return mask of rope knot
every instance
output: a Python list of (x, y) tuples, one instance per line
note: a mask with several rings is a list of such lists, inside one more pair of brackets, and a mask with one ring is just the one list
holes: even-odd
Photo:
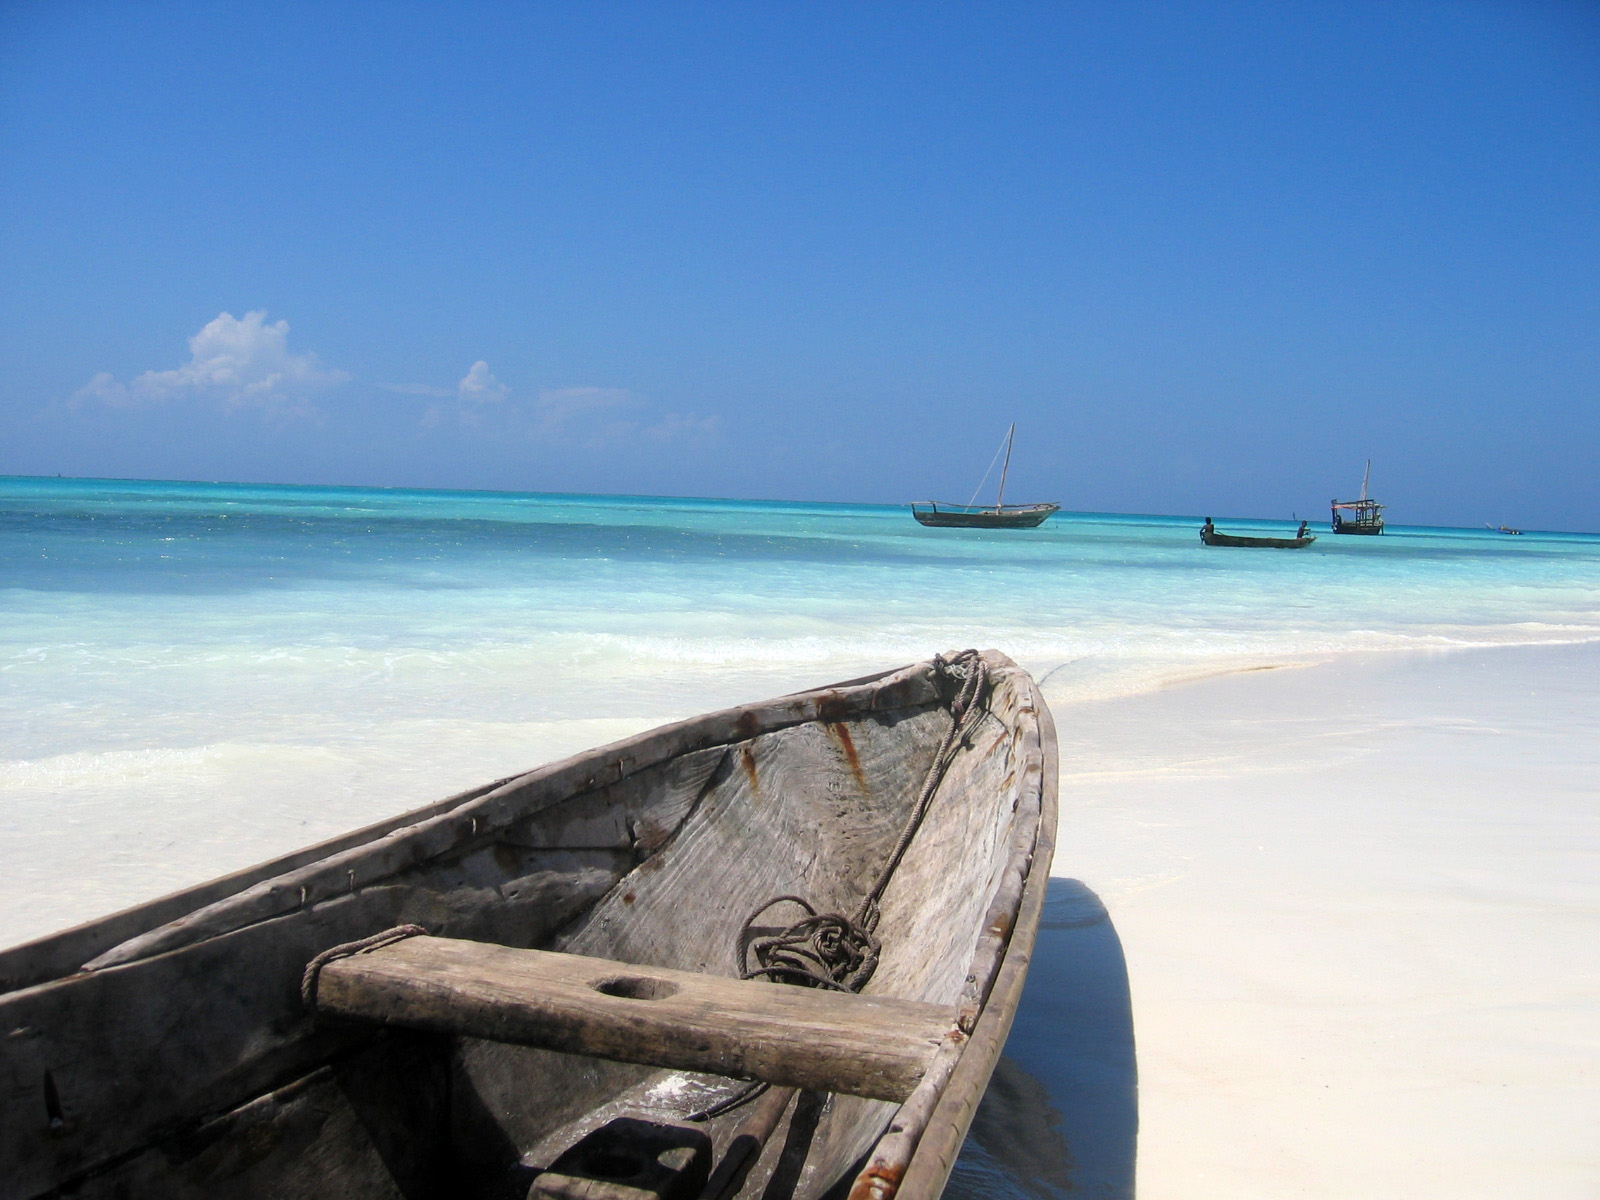
[[(781, 903), (793, 903), (804, 909), (808, 916), (772, 935), (752, 937), (741, 956), (742, 979), (762, 978), (804, 986), (854, 992), (863, 987), (877, 966), (881, 945), (869, 928), (838, 913), (818, 913), (806, 900), (795, 896), (781, 896), (769, 901), (750, 916), (743, 927), (749, 932), (762, 914)], [(749, 961), (752, 955), (758, 965), (752, 968)]]
[(987, 678), (988, 667), (980, 652), (974, 649), (966, 649), (947, 659), (937, 653), (933, 660), (934, 671), (941, 681), (941, 689), (949, 694), (948, 704), (955, 725), (961, 725), (973, 704), (981, 698)]

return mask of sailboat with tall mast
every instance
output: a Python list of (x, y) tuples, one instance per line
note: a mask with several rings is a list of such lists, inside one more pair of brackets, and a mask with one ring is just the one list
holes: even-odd
[[(1004, 446), (1004, 461), (996, 503), (991, 506), (978, 506), (975, 501), (988, 477), (988, 471), (966, 505), (941, 504), (931, 501), (911, 505), (914, 518), (923, 526), (979, 528), (1035, 528), (1061, 508), (1055, 503), (1041, 503), (1007, 506), (1003, 501), (1015, 431), (1014, 421), (1009, 427)], [(995, 465), (992, 459), (989, 470)]]
[(1383, 505), (1369, 497), (1368, 491), (1371, 462), (1369, 458), (1366, 465), (1360, 499), (1356, 501), (1332, 500), (1332, 532), (1336, 534), (1379, 535), (1384, 532)]

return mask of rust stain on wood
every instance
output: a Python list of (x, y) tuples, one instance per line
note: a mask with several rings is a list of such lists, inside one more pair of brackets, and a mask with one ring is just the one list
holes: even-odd
[(847, 725), (829, 722), (824, 724), (823, 728), (838, 744), (845, 756), (863, 796), (869, 796), (871, 792), (861, 766), (858, 753)]
[(844, 721), (851, 715), (851, 709), (847, 700), (838, 693), (829, 691), (820, 696), (817, 701), (817, 710), (818, 719), (831, 725)]
[(752, 745), (746, 741), (740, 748), (740, 760), (750, 785), (752, 792), (759, 795), (759, 776)]
[(872, 1164), (858, 1176), (849, 1194), (849, 1200), (890, 1200), (897, 1192), (905, 1169), (900, 1165)]

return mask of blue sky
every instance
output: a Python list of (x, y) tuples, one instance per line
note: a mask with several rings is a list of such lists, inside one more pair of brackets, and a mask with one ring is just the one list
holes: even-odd
[(1365, 459), (1394, 521), (1600, 530), (1600, 5), (1584, 3), (1151, 4), (1083, 4), (10, 4), (0, 8), (0, 472), (883, 501), (967, 498), (1010, 420), (1020, 427), (1009, 496), (1106, 511), (1325, 515), (1328, 497), (1357, 491)]

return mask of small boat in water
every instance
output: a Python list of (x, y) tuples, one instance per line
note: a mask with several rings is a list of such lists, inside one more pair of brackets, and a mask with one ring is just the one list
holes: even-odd
[(1223, 534), (1217, 531), (1211, 518), (1207, 517), (1199, 532), (1201, 541), (1204, 545), (1211, 546), (1248, 548), (1302, 548), (1315, 542), (1316, 536), (1307, 534), (1308, 522), (1301, 522), (1298, 533), (1291, 537), (1282, 537)]
[(1492, 530), (1505, 535), (1515, 535), (1519, 536), (1523, 534), (1522, 530), (1502, 525), (1498, 527), (1486, 524), (1486, 527)]
[(938, 527), (987, 528), (1036, 528), (1058, 510), (1060, 506), (1052, 503), (1004, 506), (984, 506), (942, 505), (927, 501), (925, 505), (912, 505), (915, 519), (924, 526)]
[(1002, 654), (968, 651), (863, 679), (694, 718), (464, 793), (336, 839), (0, 954), (0, 1196), (140, 1199), (414, 1197), (514, 1198), (737, 1197), (938, 1197), (1010, 1028), (1039, 924), (1055, 837), (1057, 761), (1053, 722), (1032, 679)]
[(1384, 532), (1383, 505), (1368, 497), (1370, 475), (1370, 459), (1366, 464), (1360, 500), (1340, 502), (1337, 498), (1331, 502), (1332, 514), (1332, 532), (1336, 534), (1363, 535), (1380, 535)]
[(921, 525), (934, 527), (991, 528), (1036, 528), (1061, 508), (1052, 502), (1008, 506), (1004, 504), (1004, 494), (1016, 423), (1011, 423), (1003, 446), (1004, 460), (996, 504), (982, 507), (974, 502), (988, 477), (988, 471), (967, 504), (941, 504), (930, 501), (912, 505), (913, 516)]

